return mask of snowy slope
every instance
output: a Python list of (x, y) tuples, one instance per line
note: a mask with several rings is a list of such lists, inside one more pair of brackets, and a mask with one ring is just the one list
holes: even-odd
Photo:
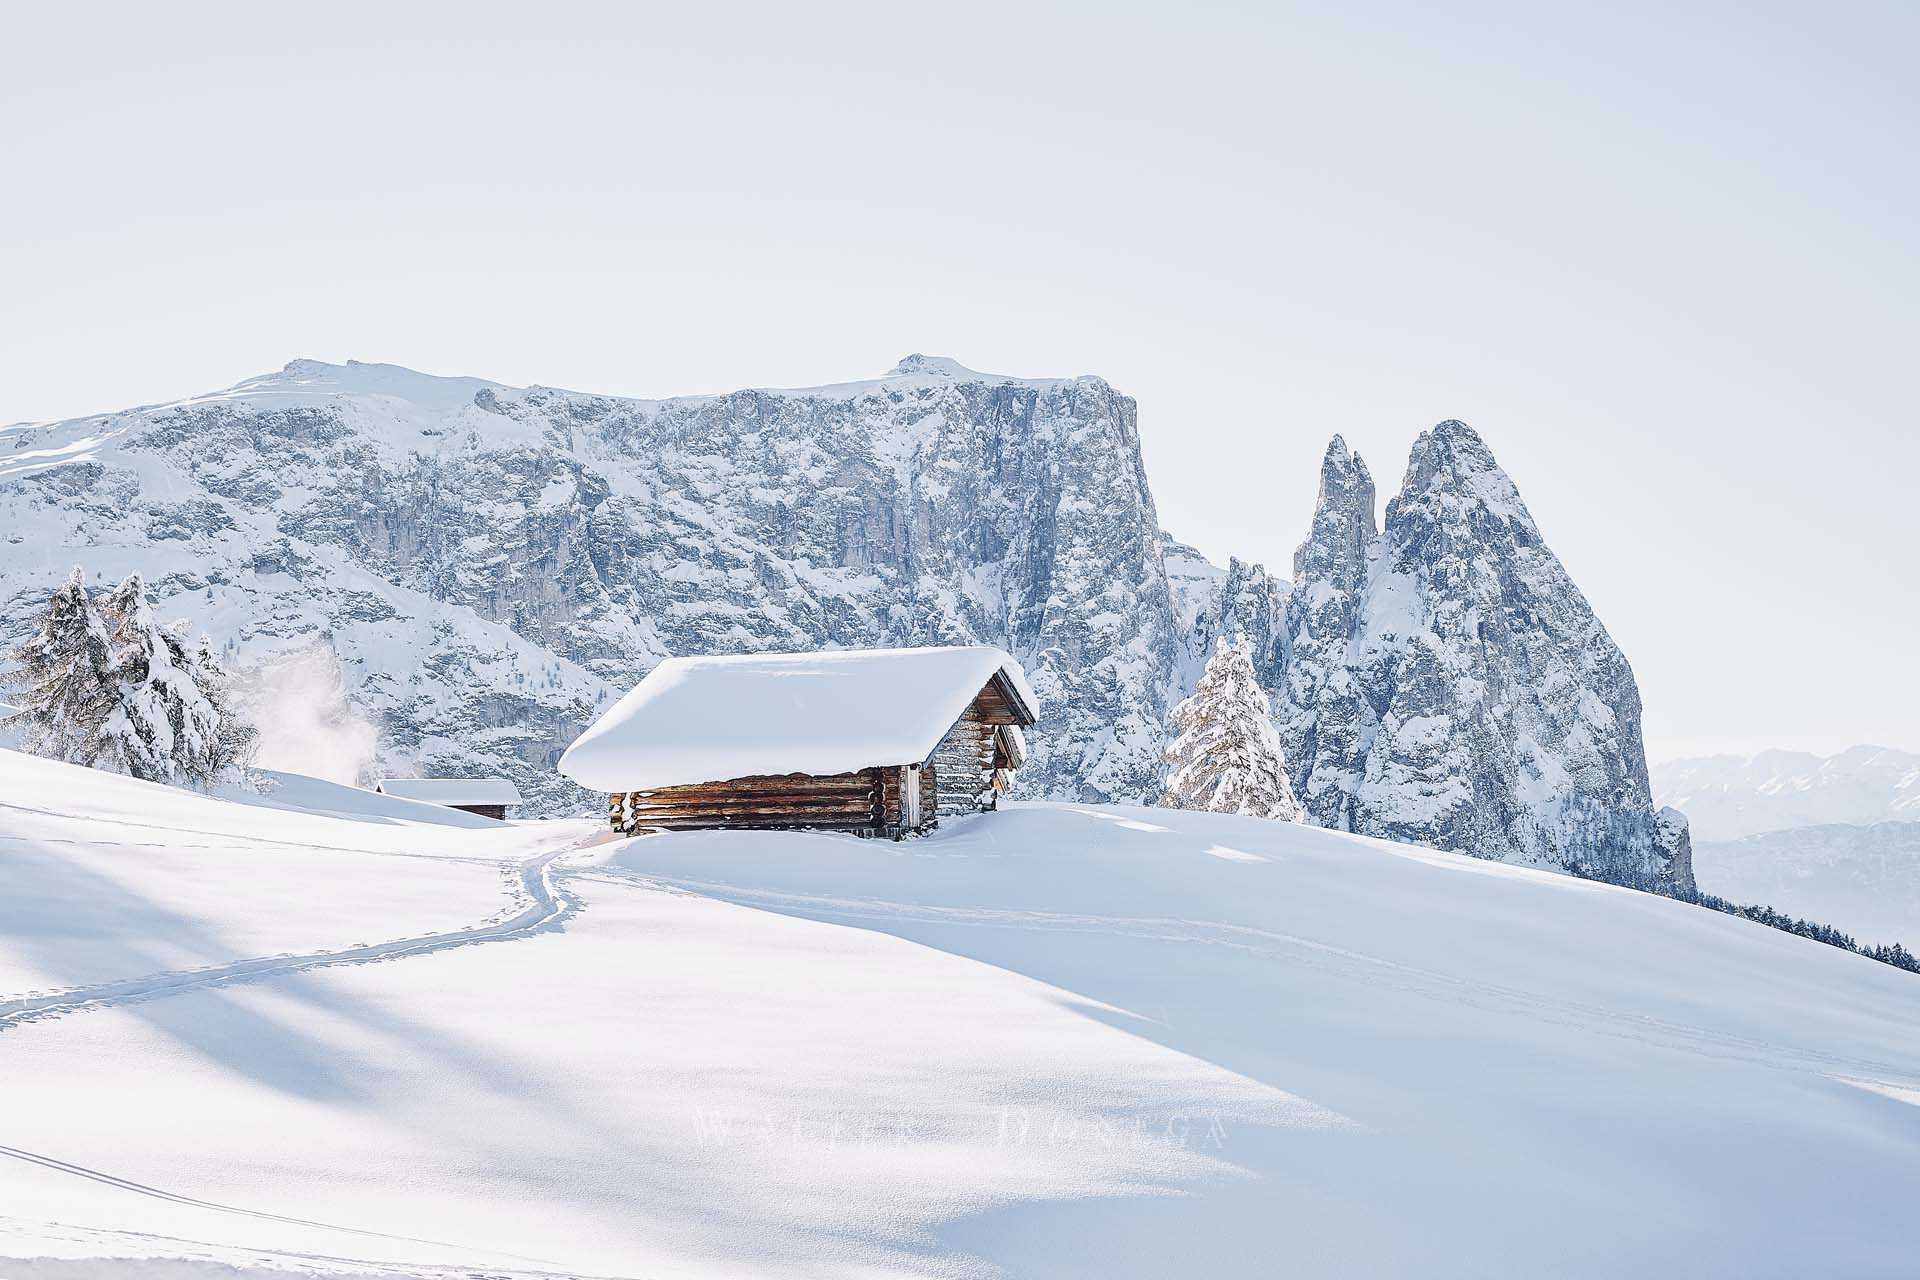
[(1763, 832), (1806, 826), (1920, 820), (1920, 754), (1861, 744), (1830, 757), (1775, 749), (1747, 756), (1729, 755), (1675, 759), (1655, 764), (1651, 770), (1653, 789), (1660, 802), (1686, 812), (1698, 840), (1726, 841)]
[[(104, 998), (30, 1021), (0, 1022), (0, 1257), (77, 1259), (78, 1274), (114, 1274), (102, 1258), (193, 1258), (192, 1275), (427, 1273), (725, 1276), (1909, 1275), (1920, 1168), (1920, 979), (1720, 914), (1608, 886), (1285, 823), (1121, 807), (1021, 804), (904, 844), (774, 833), (657, 836), (547, 857), (594, 831), (590, 823), (518, 824), (487, 831), (297, 814), (185, 797), (176, 808), (126, 782), (112, 791), (151, 823), (132, 841), (92, 812), (99, 776), (0, 755), (5, 795), (31, 784), (40, 812), (0, 809), (17, 892), (54, 893), (73, 860), (167, 914), (73, 912), (67, 931), (0, 932), (9, 974), (81, 973), (115, 921), (281, 951), (343, 933), (372, 944), (272, 972)], [(516, 866), (491, 903), (422, 893), (420, 867), (494, 876)], [(379, 949), (451, 919), (462, 906), (500, 924), (457, 945)], [(141, 869), (158, 856), (180, 877), (250, 882), (244, 911), (213, 894), (169, 891)], [(388, 903), (381, 912), (328, 898), (349, 875)]]
[[(538, 842), (531, 830), (440, 810), (290, 775), (272, 775), (270, 788), (239, 803), (0, 750), (0, 1022), (19, 1013), (8, 1001), (67, 995), (160, 973), (206, 972), (266, 955), (315, 953), (387, 938), (447, 932), (489, 917), (511, 904), (514, 867)], [(287, 808), (295, 798), (325, 810)]]

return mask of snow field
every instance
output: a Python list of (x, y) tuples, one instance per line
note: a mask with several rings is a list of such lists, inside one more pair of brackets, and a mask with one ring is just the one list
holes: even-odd
[[(165, 792), (56, 765), (0, 757), (42, 810), (0, 809), (1, 848), (87, 846), (87, 870), (129, 884), (226, 948), (319, 946), (371, 919), (396, 938), (506, 915), (545, 893), (556, 906), (463, 945), (311, 967), (0, 1025), (0, 1257), (62, 1259), (104, 1275), (131, 1256), (205, 1260), (213, 1275), (449, 1274), (674, 1276), (1333, 1276), (1910, 1275), (1920, 1156), (1920, 979), (1885, 966), (1703, 909), (1590, 882), (1257, 818), (1121, 807), (1020, 803), (903, 843), (787, 833), (684, 833), (584, 846), (591, 823), (448, 828), (380, 811), (329, 817)], [(71, 922), (30, 942), (41, 968), (103, 970), (96, 933), (171, 936), (140, 917), (57, 896), (72, 863), (44, 854), (16, 868), (11, 880)], [(342, 896), (349, 866), (384, 904)], [(139, 839), (108, 847), (100, 833), (137, 820)]]

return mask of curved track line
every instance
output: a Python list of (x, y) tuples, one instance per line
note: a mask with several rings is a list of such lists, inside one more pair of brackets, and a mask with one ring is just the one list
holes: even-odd
[[(109, 825), (170, 835), (187, 834), (213, 837), (251, 847), (262, 845), (384, 856), (433, 857), (401, 850), (379, 850), (362, 846), (334, 845), (194, 827), (171, 825), (144, 819), (99, 816), (45, 808), (0, 800), (0, 808), (32, 815), (87, 823), (92, 826)], [(118, 843), (141, 844), (146, 841), (114, 842), (38, 836), (8, 836), (12, 839), (65, 843), (110, 845)], [(338, 815), (317, 811), (279, 810), (301, 816), (338, 819)], [(169, 847), (206, 848), (228, 848), (232, 845), (181, 845), (168, 840)], [(451, 830), (489, 830), (457, 826)]]
[(318, 953), (258, 957), (200, 969), (168, 972), (93, 985), (45, 995), (0, 1001), (0, 1033), (20, 1024), (54, 1018), (89, 1009), (127, 1004), (228, 984), (271, 978), (323, 967), (381, 962), (457, 947), (513, 939), (556, 927), (578, 908), (577, 901), (555, 887), (550, 865), (572, 846), (564, 845), (519, 863), (519, 889), (528, 904), (506, 919), (455, 930)]
[(279, 1223), (345, 1233), (357, 1236), (471, 1252), (487, 1253), (543, 1266), (555, 1265), (544, 1259), (500, 1251), (471, 1249), (467, 1246), (445, 1241), (352, 1227), (246, 1208), (187, 1196), (37, 1153), (0, 1144), (0, 1156), (39, 1166), (120, 1189), (182, 1205)]

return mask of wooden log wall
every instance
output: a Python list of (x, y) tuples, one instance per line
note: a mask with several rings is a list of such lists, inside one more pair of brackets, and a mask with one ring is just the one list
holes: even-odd
[(799, 774), (755, 777), (626, 793), (613, 796), (609, 817), (616, 830), (728, 828), (818, 828), (876, 831), (883, 826), (881, 770), (871, 769), (853, 773), (823, 776)]
[(904, 806), (902, 794), (902, 769), (898, 767), (888, 767), (880, 770), (882, 825), (888, 828), (898, 828), (904, 820)]
[(982, 715), (976, 700), (941, 740), (931, 758), (936, 779), (935, 812), (942, 817), (980, 811), (991, 788), (994, 750), (995, 728)]

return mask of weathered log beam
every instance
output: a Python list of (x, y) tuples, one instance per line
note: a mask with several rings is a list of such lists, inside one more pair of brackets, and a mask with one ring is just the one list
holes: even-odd
[(880, 798), (875, 792), (803, 793), (746, 793), (712, 792), (699, 795), (635, 796), (628, 802), (631, 807), (695, 807), (726, 803), (827, 804), (875, 803)]
[(637, 791), (631, 794), (637, 800), (695, 800), (718, 796), (766, 796), (843, 797), (875, 794), (876, 790), (874, 783), (863, 781), (844, 785), (738, 786), (725, 783), (685, 787), (663, 788), (650, 791)]
[(825, 821), (865, 821), (874, 818), (875, 810), (871, 805), (823, 806), (734, 805), (667, 809), (634, 809), (627, 814), (630, 822), (645, 822), (657, 819), (716, 820), (734, 817), (755, 817), (788, 816)]
[(746, 789), (781, 789), (812, 786), (841, 786), (864, 785), (870, 783), (871, 777), (869, 773), (858, 772), (836, 775), (791, 775), (772, 777), (750, 777), (735, 779), (714, 779), (696, 783), (679, 784), (669, 787), (651, 788), (657, 790), (686, 789), (701, 787), (724, 786)]
[(676, 810), (700, 810), (729, 807), (772, 807), (802, 809), (834, 809), (872, 807), (876, 797), (855, 795), (840, 797), (735, 796), (715, 796), (692, 800), (649, 801), (645, 800), (629, 801), (628, 812)]
[(792, 783), (780, 785), (719, 783), (663, 788), (634, 792), (635, 795), (696, 795), (721, 793), (730, 794), (843, 794), (871, 791), (874, 785), (870, 780), (854, 779), (844, 783), (825, 780), (807, 783)]
[(654, 790), (680, 790), (723, 786), (738, 789), (762, 788), (781, 789), (810, 786), (848, 786), (869, 785), (872, 779), (873, 769), (838, 774), (816, 775), (799, 773), (782, 775), (755, 775), (731, 779), (715, 779), (698, 783), (659, 788)]
[(812, 817), (793, 815), (768, 815), (700, 818), (637, 818), (628, 830), (639, 831), (650, 829), (669, 830), (768, 829), (809, 828), (843, 830), (874, 830), (881, 826), (870, 818), (858, 819)]

